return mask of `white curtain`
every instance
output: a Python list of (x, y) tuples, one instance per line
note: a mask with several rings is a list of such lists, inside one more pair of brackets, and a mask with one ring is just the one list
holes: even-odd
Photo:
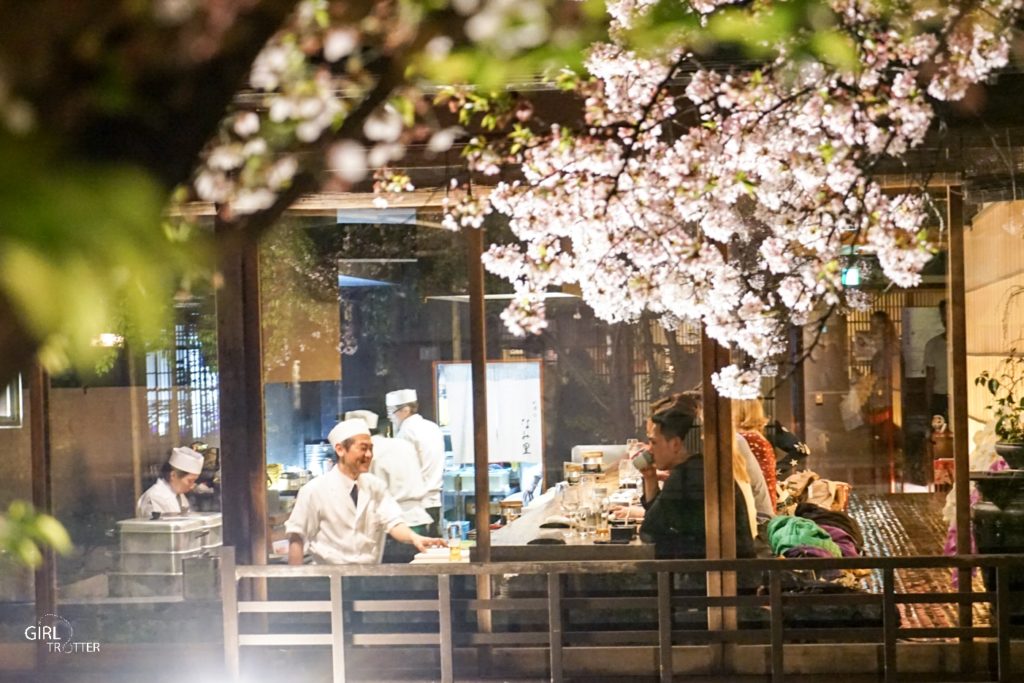
[[(487, 363), (488, 419), (488, 445), (490, 462), (542, 462), (543, 439), (541, 418), (542, 402), (540, 362), (510, 362), (506, 363)], [(446, 394), (454, 460), (457, 463), (474, 463), (471, 365), (467, 363), (440, 363), (438, 367), (438, 387)]]

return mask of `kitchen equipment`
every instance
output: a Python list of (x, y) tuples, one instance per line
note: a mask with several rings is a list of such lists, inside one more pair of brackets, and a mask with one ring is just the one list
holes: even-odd
[(120, 547), (122, 552), (133, 553), (165, 552), (177, 552), (201, 549), (211, 532), (205, 521), (198, 516), (175, 516), (152, 520), (129, 519), (117, 522), (120, 538)]
[(182, 561), (187, 558), (199, 557), (203, 553), (202, 549), (175, 552), (120, 552), (119, 557), (119, 565), (122, 572), (129, 573), (157, 574), (162, 573), (182, 573)]
[(492, 493), (508, 493), (510, 489), (510, 468), (497, 468), (491, 467), (488, 472), (489, 480), (489, 491)]
[(505, 523), (507, 524), (518, 519), (522, 512), (522, 500), (504, 500), (506, 501), (501, 501), (500, 506), (501, 515)]
[(583, 471), (589, 473), (600, 473), (602, 470), (603, 455), (601, 451), (589, 451), (582, 453), (582, 459)]
[(109, 590), (112, 597), (138, 597), (179, 596), (183, 594), (183, 574), (163, 573), (148, 574), (124, 573), (110, 573), (108, 576)]
[(190, 513), (188, 517), (201, 519), (208, 534), (203, 538), (202, 547), (206, 549), (220, 548), (223, 544), (223, 535), (222, 514), (218, 512), (204, 512), (202, 513)]

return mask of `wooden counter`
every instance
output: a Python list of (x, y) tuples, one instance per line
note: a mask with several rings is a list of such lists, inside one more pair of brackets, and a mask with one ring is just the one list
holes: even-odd
[[(637, 560), (654, 558), (654, 545), (636, 542), (628, 544), (595, 543), (588, 541), (573, 545), (553, 544), (530, 544), (537, 539), (562, 539), (564, 529), (541, 528), (541, 524), (551, 515), (563, 515), (554, 497), (555, 488), (551, 488), (524, 508), (522, 515), (512, 523), (491, 532), (491, 561), (516, 561), (616, 560), (621, 559)], [(601, 478), (597, 484), (607, 486), (611, 493), (617, 488), (618, 481), (617, 472), (612, 472)]]

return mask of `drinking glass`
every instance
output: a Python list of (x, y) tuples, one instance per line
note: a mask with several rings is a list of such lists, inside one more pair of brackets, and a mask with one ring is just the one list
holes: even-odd
[(619, 488), (632, 488), (639, 475), (638, 471), (633, 464), (630, 456), (628, 455), (620, 459), (618, 468), (619, 484)]
[(564, 534), (567, 540), (575, 540), (578, 536), (578, 532), (575, 527), (576, 525), (576, 515), (580, 505), (580, 491), (579, 487), (571, 486), (564, 486), (561, 490), (561, 496), (559, 500), (560, 505), (566, 516), (570, 519), (571, 525), (569, 529)]
[(447, 541), (449, 549), (449, 561), (456, 562), (460, 561), (462, 557), (462, 526), (456, 523), (452, 523), (447, 526), (446, 533)]

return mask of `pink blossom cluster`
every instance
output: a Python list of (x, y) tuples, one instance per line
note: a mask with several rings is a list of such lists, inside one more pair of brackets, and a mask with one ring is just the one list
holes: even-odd
[[(874, 250), (886, 277), (901, 287), (915, 286), (933, 251), (922, 229), (930, 210), (924, 194), (889, 195), (883, 191), (872, 172), (881, 158), (901, 155), (921, 143), (934, 118), (929, 98), (953, 99), (1006, 63), (1009, 34), (1022, 0), (986, 0), (939, 5), (858, 0), (833, 0), (830, 4), (841, 32), (853, 42), (861, 68), (850, 72), (821, 60), (794, 57), (790, 43), (775, 45), (777, 57), (757, 70), (716, 71), (700, 68), (683, 44), (656, 55), (635, 53), (619, 38), (592, 47), (585, 65), (594, 80), (582, 83), (586, 121), (578, 131), (556, 126), (534, 139), (517, 157), (523, 179), (499, 185), (489, 198), (494, 208), (507, 216), (522, 245), (493, 247), (486, 258), (487, 269), (512, 281), (517, 296), (503, 316), (515, 333), (536, 332), (545, 326), (542, 294), (547, 288), (575, 282), (598, 317), (610, 322), (636, 321), (643, 312), (702, 322), (711, 338), (736, 351), (739, 360), (716, 375), (714, 384), (723, 395), (743, 398), (757, 395), (762, 375), (776, 372), (791, 327), (818, 321), (823, 312), (864, 305), (863, 295), (842, 285), (845, 246)], [(609, 1), (609, 13), (623, 27), (651, 6), (644, 0)], [(698, 12), (713, 11), (718, 2), (692, 3)]]

